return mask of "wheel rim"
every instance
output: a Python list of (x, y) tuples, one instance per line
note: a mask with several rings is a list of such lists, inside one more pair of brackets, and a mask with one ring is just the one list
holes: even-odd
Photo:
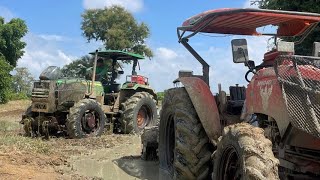
[(142, 106), (138, 112), (137, 117), (137, 124), (138, 128), (142, 129), (143, 128), (148, 125), (151, 120), (152, 116), (153, 115), (151, 110), (149, 106), (143, 105), (145, 106)]
[(221, 161), (219, 166), (218, 179), (222, 180), (227, 179), (236, 180), (240, 180), (242, 175), (241, 173), (240, 164), (240, 160), (238, 154), (236, 150), (233, 146), (230, 146), (226, 148), (223, 153), (221, 158)]
[(82, 115), (81, 124), (82, 128), (85, 133), (90, 134), (95, 132), (99, 129), (100, 125), (100, 119), (99, 115), (96, 111), (92, 110), (87, 110), (89, 111), (85, 112), (83, 116)]
[(172, 172), (173, 170), (174, 157), (175, 141), (175, 133), (174, 124), (174, 120), (173, 116), (170, 116), (168, 120), (168, 123), (166, 127), (167, 127), (166, 132), (166, 141), (168, 146), (166, 146), (167, 161), (169, 169), (171, 169)]

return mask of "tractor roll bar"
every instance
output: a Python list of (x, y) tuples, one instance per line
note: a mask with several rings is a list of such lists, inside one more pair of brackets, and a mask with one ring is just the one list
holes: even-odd
[(202, 65), (203, 77), (203, 79), (208, 86), (209, 86), (209, 67), (210, 67), (208, 63), (192, 48), (188, 42), (188, 39), (184, 38), (182, 38), (180, 43), (195, 57)]

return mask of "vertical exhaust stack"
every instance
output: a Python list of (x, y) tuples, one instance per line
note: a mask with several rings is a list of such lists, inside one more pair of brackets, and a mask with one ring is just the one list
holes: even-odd
[(92, 95), (94, 91), (94, 86), (95, 78), (96, 70), (97, 62), (98, 54), (98, 50), (95, 51), (95, 56), (93, 69), (92, 80), (90, 90), (91, 91), (86, 94), (87, 98), (88, 97)]

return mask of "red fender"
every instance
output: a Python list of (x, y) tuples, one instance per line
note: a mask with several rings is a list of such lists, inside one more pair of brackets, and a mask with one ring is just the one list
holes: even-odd
[(210, 90), (209, 86), (201, 79), (197, 77), (182, 77), (178, 79), (184, 86), (190, 98), (197, 113), (204, 128), (206, 133), (211, 140), (213, 140), (217, 141), (222, 131), (220, 120), (219, 113), (215, 99)]

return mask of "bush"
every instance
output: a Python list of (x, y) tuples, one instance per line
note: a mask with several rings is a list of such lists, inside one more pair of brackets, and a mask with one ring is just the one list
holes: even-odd
[(158, 92), (157, 95), (158, 101), (162, 101), (164, 98), (164, 92)]
[(9, 74), (12, 69), (12, 65), (11, 67), (9, 64), (1, 54), (0, 52), (0, 55), (0, 91), (0, 104), (3, 104), (8, 102), (9, 98), (9, 96), (11, 84), (12, 79), (10, 74)]
[(10, 91), (8, 94), (8, 100), (19, 100), (30, 99), (30, 95), (29, 97), (26, 93), (22, 92), (17, 93)]

